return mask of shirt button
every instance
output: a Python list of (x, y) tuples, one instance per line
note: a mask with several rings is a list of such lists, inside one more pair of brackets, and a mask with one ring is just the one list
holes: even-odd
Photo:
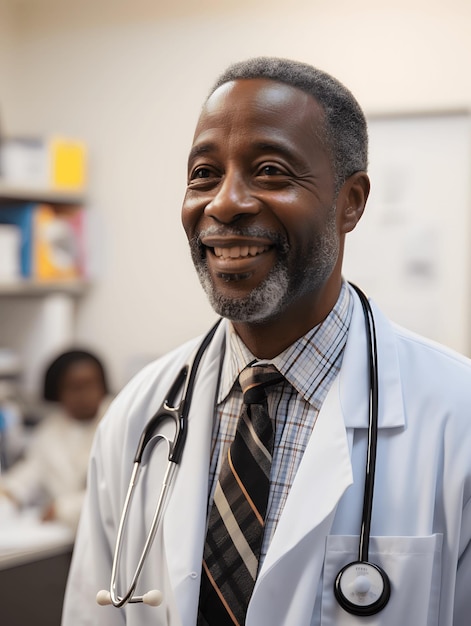
[(193, 579), (195, 579), (199, 576), (198, 575), (197, 573), (193, 571), (193, 572), (190, 573), (190, 577)]

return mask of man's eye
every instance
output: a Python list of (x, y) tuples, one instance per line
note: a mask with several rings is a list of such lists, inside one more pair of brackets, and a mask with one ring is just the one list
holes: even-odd
[(200, 167), (193, 172), (191, 178), (192, 180), (199, 179), (209, 178), (211, 174), (210, 170), (208, 168)]
[(277, 167), (273, 165), (265, 165), (259, 170), (261, 175), (264, 176), (274, 176), (282, 174), (281, 170)]

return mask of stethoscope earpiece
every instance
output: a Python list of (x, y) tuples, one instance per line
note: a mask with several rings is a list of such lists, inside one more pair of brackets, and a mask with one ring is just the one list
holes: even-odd
[(391, 591), (390, 581), (386, 573), (378, 566), (369, 562), (361, 561), (355, 561), (343, 567), (338, 574), (334, 586), (335, 597), (342, 608), (349, 613), (359, 616), (368, 616), (376, 614), (385, 607), (389, 599)]

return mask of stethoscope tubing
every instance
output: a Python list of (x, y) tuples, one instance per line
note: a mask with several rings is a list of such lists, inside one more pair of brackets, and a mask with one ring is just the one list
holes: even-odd
[(370, 304), (361, 290), (355, 284), (349, 283), (358, 295), (362, 306), (369, 335), (367, 346), (369, 366), (370, 388), (369, 417), (366, 467), (362, 519), (360, 532), (359, 549), (359, 561), (368, 561), (372, 513), (374, 490), (377, 446), (378, 430), (378, 402), (379, 394), (377, 348), (377, 340), (374, 319)]
[(122, 516), (118, 530), (118, 539), (116, 545), (116, 555), (113, 562), (110, 591), (111, 599), (113, 605), (118, 608), (123, 606), (128, 603), (136, 603), (143, 602), (143, 596), (133, 596), (137, 583), (155, 537), (162, 515), (166, 498), (176, 467), (175, 462), (168, 462), (150, 529), (147, 535), (145, 543), (131, 582), (125, 595), (120, 597), (117, 590), (117, 578), (123, 543), (122, 539), (133, 495), (140, 469), (140, 463), (135, 462), (130, 484), (126, 498)]
[(199, 347), (193, 360), (192, 365), (189, 371), (187, 385), (184, 392), (180, 417), (180, 427), (184, 435), (181, 439), (177, 441), (174, 447), (172, 460), (176, 463), (180, 462), (186, 438), (187, 430), (186, 426), (188, 421), (189, 412), (191, 405), (195, 384), (197, 374), (201, 360), (213, 338), (223, 318), (219, 318), (204, 337)]
[[(170, 389), (161, 407), (148, 422), (140, 438), (135, 455), (131, 477), (118, 528), (116, 544), (113, 559), (110, 589), (110, 601), (118, 609), (128, 603), (136, 603), (143, 602), (143, 596), (133, 596), (139, 578), (155, 537), (162, 515), (166, 499), (176, 466), (180, 463), (187, 435), (187, 423), (197, 374), (200, 362), (216, 331), (222, 319), (220, 317), (205, 336), (198, 349), (190, 367), (186, 365), (182, 368)], [(125, 594), (121, 596), (116, 588), (123, 545), (123, 538), (133, 497), (144, 458), (144, 454), (151, 442), (155, 443), (160, 440), (164, 440), (168, 447), (168, 461), (153, 518), (139, 559), (131, 581)], [(173, 442), (163, 435), (156, 435), (156, 430), (165, 419), (172, 419), (175, 423), (175, 436)], [(183, 388), (181, 395), (182, 400), (178, 406), (174, 406), (178, 392)]]

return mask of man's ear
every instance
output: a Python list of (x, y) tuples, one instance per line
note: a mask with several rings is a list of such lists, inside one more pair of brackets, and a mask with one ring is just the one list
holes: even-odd
[(354, 229), (361, 217), (365, 208), (370, 189), (370, 183), (368, 175), (364, 171), (360, 171), (349, 177), (342, 186), (338, 195), (337, 202), (338, 216), (340, 231), (344, 234), (350, 232)]

